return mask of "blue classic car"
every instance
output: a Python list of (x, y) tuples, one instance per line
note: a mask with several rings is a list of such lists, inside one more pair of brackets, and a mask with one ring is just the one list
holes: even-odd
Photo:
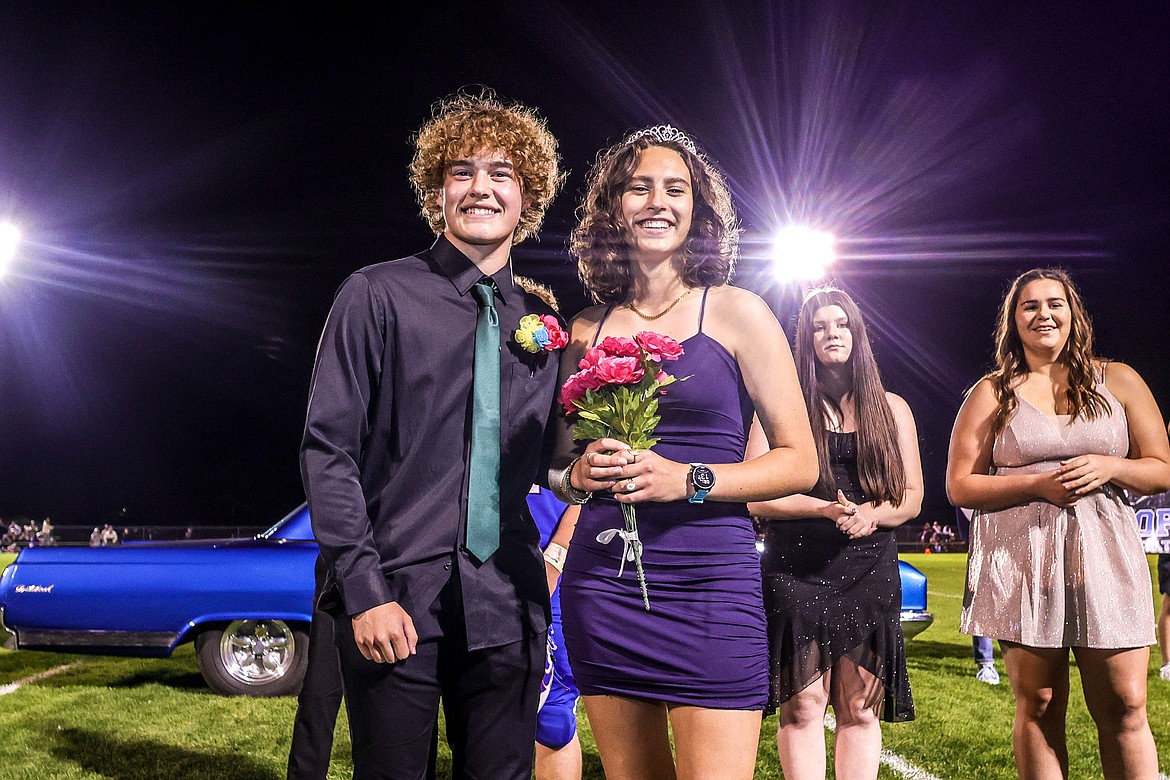
[[(29, 547), (0, 575), (0, 625), (15, 635), (17, 648), (126, 656), (167, 657), (182, 643), (194, 641), (201, 672), (211, 689), (226, 695), (274, 696), (297, 692), (305, 673), (317, 551), (305, 505), (253, 539), (129, 544), (110, 547)], [(908, 638), (930, 625), (931, 617), (926, 610), (926, 578), (920, 571), (901, 561), (903, 627)]]
[(317, 551), (305, 505), (253, 539), (128, 544), (106, 547), (28, 547), (0, 576), (0, 621), (15, 636), (17, 648), (113, 655), (167, 657), (182, 643), (194, 641), (201, 672), (211, 688), (223, 694), (279, 695), (297, 692), (305, 672), (314, 583), (313, 572)]

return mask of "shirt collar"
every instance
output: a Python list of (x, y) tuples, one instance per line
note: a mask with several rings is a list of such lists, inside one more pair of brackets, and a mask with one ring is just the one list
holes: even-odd
[[(486, 277), (470, 259), (441, 234), (432, 246), (430, 252), (440, 271), (448, 277), (460, 295), (468, 295), (475, 284)], [(502, 268), (490, 277), (495, 284), (497, 292), (496, 298), (506, 305), (512, 302), (518, 294), (513, 277), (510, 260)]]

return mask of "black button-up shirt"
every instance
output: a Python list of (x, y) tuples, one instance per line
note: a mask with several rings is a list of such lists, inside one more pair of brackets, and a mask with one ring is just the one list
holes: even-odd
[(473, 355), (478, 305), (470, 289), (484, 274), (443, 236), (427, 252), (357, 270), (339, 289), (318, 347), (300, 463), (315, 535), (332, 570), (327, 592), (335, 585), (350, 616), (395, 600), (410, 614), (422, 640), (440, 635), (438, 614), (428, 611), (453, 573), (459, 580), (469, 650), (509, 643), (545, 630), (548, 616), (548, 595), (537, 530), (525, 511), (525, 496), (547, 462), (546, 426), (554, 401), (559, 353), (527, 353), (516, 344), (513, 334), (524, 315), (553, 313), (545, 302), (516, 285), (509, 264), (494, 275), (501, 339), (501, 547), (482, 565), (464, 550), (468, 486)]

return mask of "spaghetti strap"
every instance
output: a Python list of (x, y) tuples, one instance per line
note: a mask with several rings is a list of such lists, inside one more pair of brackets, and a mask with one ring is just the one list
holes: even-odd
[(698, 325), (698, 332), (703, 333), (703, 323), (705, 311), (705, 306), (710, 286), (705, 287), (701, 303)]
[(612, 304), (606, 308), (605, 313), (598, 324), (591, 347), (596, 347), (602, 328), (606, 320), (613, 310), (614, 306)]

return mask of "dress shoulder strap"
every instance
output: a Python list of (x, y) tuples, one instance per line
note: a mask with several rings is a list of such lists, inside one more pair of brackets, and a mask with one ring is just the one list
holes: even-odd
[(700, 308), (698, 324), (698, 332), (703, 332), (703, 323), (705, 312), (705, 306), (710, 288), (708, 285), (704, 290)]
[(610, 315), (614, 308), (612, 304), (607, 307), (605, 312), (598, 324), (591, 346), (592, 347), (596, 346), (601, 332), (605, 322)]

